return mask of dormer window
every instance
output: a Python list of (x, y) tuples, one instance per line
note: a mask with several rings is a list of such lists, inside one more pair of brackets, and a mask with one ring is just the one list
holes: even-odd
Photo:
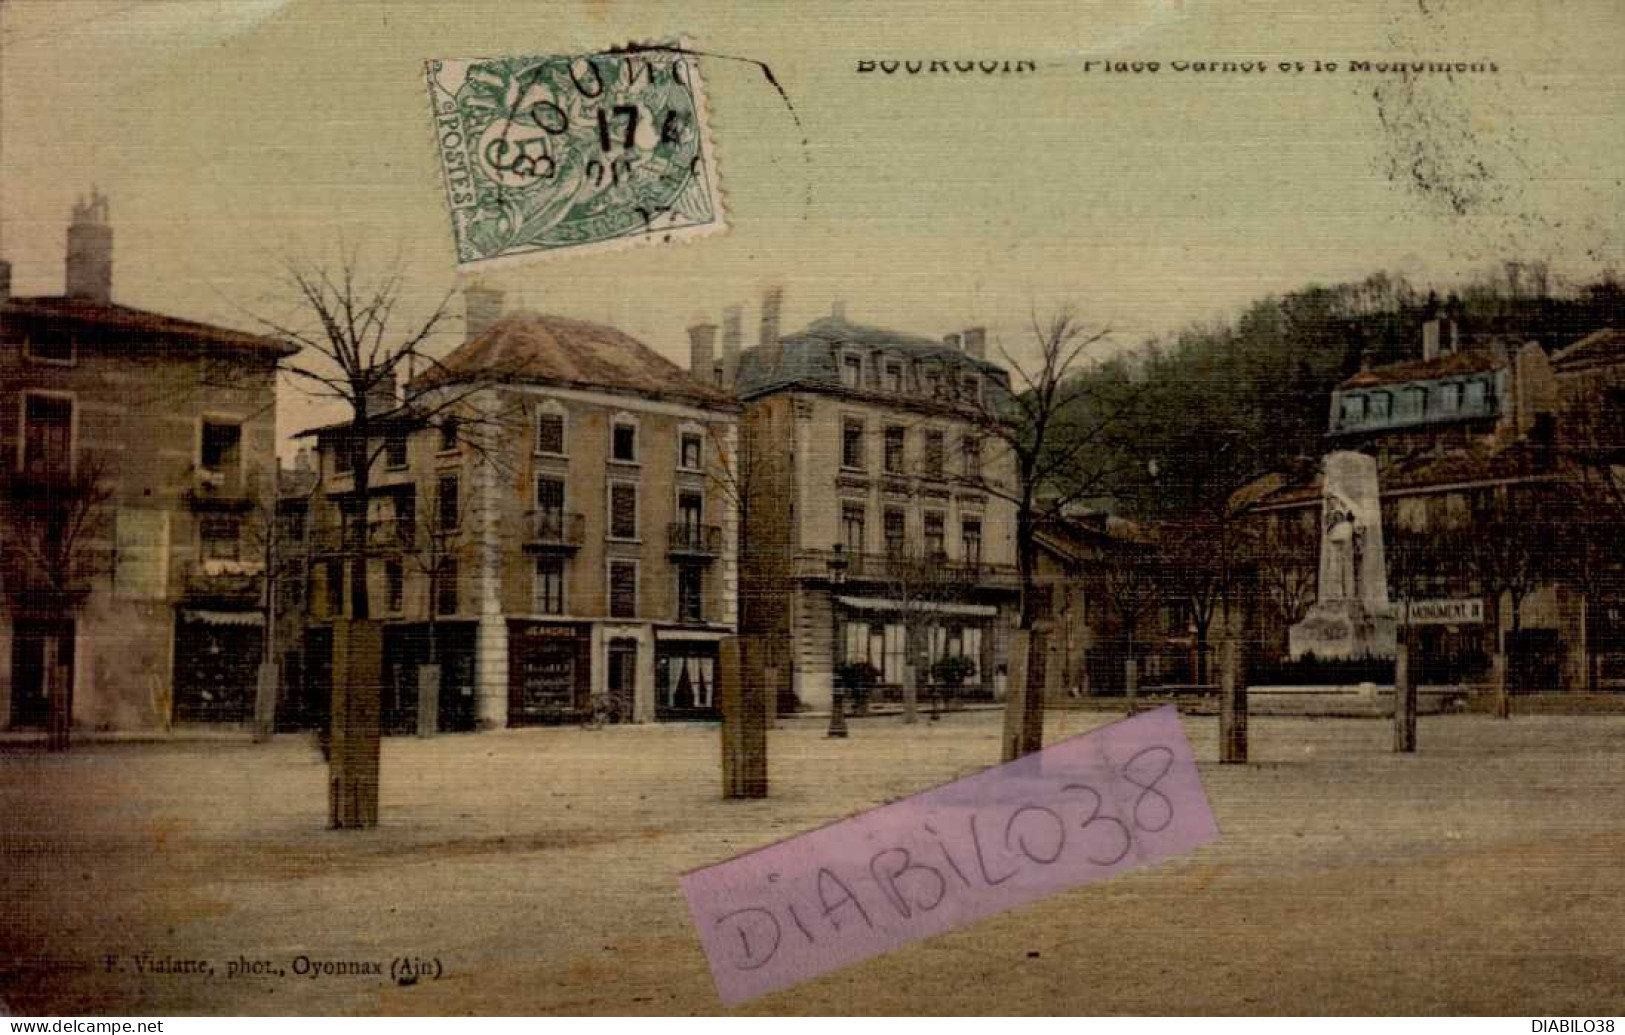
[(964, 376), (961, 383), (963, 396), (966, 401), (975, 404), (981, 401), (981, 379), (975, 374)]
[(1386, 392), (1375, 392), (1370, 396), (1369, 411), (1370, 419), (1379, 421), (1386, 420), (1390, 417), (1390, 406), (1391, 396)]
[(1424, 414), (1426, 409), (1427, 389), (1419, 386), (1406, 388), (1400, 396), (1399, 416), (1414, 418)]
[(1439, 397), (1440, 401), (1440, 410), (1445, 413), (1452, 414), (1459, 411), (1461, 399), (1461, 385), (1457, 383), (1452, 383), (1442, 386)]
[(1481, 410), (1485, 408), (1487, 395), (1487, 386), (1483, 380), (1475, 380), (1467, 383), (1465, 389), (1465, 405), (1468, 410)]
[(885, 366), (885, 386), (888, 391), (895, 394), (901, 394), (904, 386), (904, 371), (903, 364), (899, 361), (888, 361)]
[(1343, 423), (1361, 423), (1365, 418), (1367, 405), (1365, 395), (1344, 395), (1341, 400), (1341, 415)]
[(841, 369), (841, 377), (843, 386), (855, 390), (861, 386), (862, 364), (860, 356), (848, 354), (842, 356)]
[(65, 365), (71, 365), (75, 358), (73, 338), (68, 328), (58, 324), (47, 324), (30, 330), (26, 336), (24, 352), (27, 358), (43, 362)]

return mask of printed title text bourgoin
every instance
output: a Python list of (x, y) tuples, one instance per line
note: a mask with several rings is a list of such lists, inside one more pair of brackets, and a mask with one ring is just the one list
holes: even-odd
[[(1409, 60), (1377, 61), (1366, 60), (1330, 61), (1316, 59), (1279, 61), (1143, 60), (1097, 60), (1081, 61), (1081, 71), (1089, 73), (1142, 75), (1162, 72), (1247, 75), (1271, 73), (1294, 75), (1319, 73), (1438, 74), (1499, 73), (1499, 68), (1494, 61), (1431, 61)], [(1035, 75), (1041, 66), (1034, 60), (918, 60), (858, 59), (855, 70), (861, 74), (880, 72), (885, 75)], [(1049, 62), (1050, 67), (1065, 69), (1076, 67), (1062, 62)]]

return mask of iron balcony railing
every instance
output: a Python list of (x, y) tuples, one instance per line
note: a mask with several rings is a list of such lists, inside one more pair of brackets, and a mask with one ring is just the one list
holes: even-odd
[(714, 557), (721, 554), (723, 542), (721, 526), (687, 522), (673, 522), (668, 527), (668, 549), (670, 554), (706, 557)]
[[(912, 584), (936, 583), (950, 586), (1013, 589), (1019, 587), (1019, 571), (1015, 565), (953, 558), (940, 554), (896, 553), (856, 553), (841, 551), (835, 564), (845, 580), (878, 583), (906, 581)], [(796, 555), (795, 573), (798, 578), (827, 580), (832, 572), (831, 561), (837, 558), (836, 550), (805, 550)]]
[(526, 544), (534, 548), (553, 549), (575, 549), (580, 547), (584, 540), (584, 518), (582, 514), (550, 509), (528, 511), (526, 515)]
[[(414, 549), (417, 543), (417, 525), (414, 518), (376, 519), (367, 523), (365, 546), (369, 551), (402, 551)], [(312, 550), (319, 554), (333, 554), (345, 552), (352, 548), (346, 522), (313, 525), (310, 533)]]

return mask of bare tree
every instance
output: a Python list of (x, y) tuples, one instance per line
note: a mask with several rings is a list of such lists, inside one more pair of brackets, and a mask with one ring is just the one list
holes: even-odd
[(1030, 320), (1037, 358), (1023, 363), (1001, 346), (1002, 357), (1013, 375), (1009, 392), (989, 390), (974, 408), (976, 429), (990, 448), (983, 451), (983, 470), (998, 470), (1004, 460), (1012, 470), (1013, 482), (968, 473), (964, 480), (1015, 505), (1017, 554), (1021, 601), (1018, 625), (1028, 646), (1024, 685), (1010, 688), (1003, 753), (1005, 761), (1042, 749), (1044, 703), (1042, 661), (1044, 648), (1037, 633), (1036, 536), (1040, 525), (1063, 515), (1069, 506), (1101, 493), (1110, 478), (1132, 467), (1132, 438), (1124, 433), (1141, 388), (1126, 381), (1083, 378), (1085, 358), (1112, 338), (1110, 328), (1092, 328), (1066, 307), (1044, 320), (1035, 312)]
[(1152, 544), (1129, 539), (1111, 545), (1100, 581), (1103, 594), (1116, 618), (1124, 649), (1123, 657), (1126, 692), (1132, 697), (1138, 686), (1139, 675), (1135, 647), (1141, 626), (1162, 604), (1163, 581), (1155, 548)]
[[(1537, 483), (1524, 483), (1487, 490), (1475, 499), (1471, 534), (1462, 535), (1463, 559), (1485, 592), (1495, 601), (1497, 670), (1494, 713), (1501, 718), (1510, 718), (1512, 683), (1520, 677), (1513, 667), (1518, 661), (1524, 602), (1539, 586), (1556, 576), (1562, 561), (1561, 533), (1552, 520), (1560, 502)], [(1510, 628), (1500, 615), (1503, 597), (1507, 604)]]
[[(354, 485), (343, 501), (344, 554), (349, 565), (348, 622), (368, 624), (373, 616), (368, 583), (369, 554), (367, 538), (372, 466), (390, 444), (383, 432), (389, 418), (427, 420), (449, 413), (467, 414), (471, 428), (504, 417), (485, 402), (484, 392), (524, 371), (486, 367), (477, 371), (447, 368), (433, 350), (439, 330), (449, 321), (449, 292), (420, 319), (405, 321), (395, 318), (406, 289), (398, 263), (375, 278), (362, 274), (359, 255), (350, 249), (333, 264), (285, 262), (286, 279), (299, 302), (295, 318), (254, 317), (273, 334), (301, 351), (282, 367), (296, 386), (312, 399), (343, 404), (350, 417), (335, 435)], [(353, 630), (366, 657), (354, 658), (354, 680), (335, 669), (330, 764), (330, 825), (335, 828), (363, 828), (377, 825), (380, 730), (379, 643), (375, 630)], [(472, 436), (469, 443), (495, 457), (500, 435)]]
[(88, 598), (92, 579), (111, 570), (111, 552), (95, 547), (108, 539), (105, 505), (113, 494), (101, 462), (83, 457), (70, 468), (40, 468), (0, 474), (0, 581), (4, 584), (14, 613), (36, 615), (46, 623), (43, 671), (48, 700), (47, 728), (49, 750), (64, 751), (69, 747), (71, 719), (71, 688), (62, 655), (60, 629), (72, 623)]

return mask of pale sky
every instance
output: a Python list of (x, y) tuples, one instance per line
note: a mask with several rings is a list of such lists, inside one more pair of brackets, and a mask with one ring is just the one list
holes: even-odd
[[(459, 283), (421, 69), (426, 58), (571, 53), (686, 33), (698, 49), (766, 61), (790, 97), (800, 126), (755, 66), (712, 58), (702, 61), (731, 227), (726, 235), (685, 244), (519, 265), (486, 278), (526, 307), (613, 323), (686, 365), (686, 325), (741, 303), (752, 341), (761, 289), (782, 282), (789, 331), (845, 300), (851, 318), (933, 336), (984, 323), (996, 340), (1020, 349), (1029, 310), (1069, 303), (1131, 344), (1275, 292), (1392, 269), (1438, 284), (1513, 257), (1546, 260), (1560, 277), (1585, 278), (1621, 265), (1625, 7), (1616, 1), (1382, 0), (1367, 3), (1225, 2), (781, 4), (363, 0), (2, 0), (0, 252), (14, 264), (14, 293), (60, 293), (65, 226), (75, 197), (95, 184), (111, 197), (117, 301), (253, 330), (249, 313), (285, 312), (292, 300), (276, 278), (276, 257), (331, 254), (342, 239), (382, 262), (401, 254), (420, 305)], [(860, 75), (860, 59), (1036, 60), (1035, 76)], [(1346, 71), (1349, 60), (1495, 61), (1500, 72), (1400, 77)], [(1173, 72), (1170, 61), (1265, 61), (1265, 74)], [(326, 417), (289, 392), (280, 409), (282, 436)], [(1158, 74), (1085, 73), (1085, 61), (1162, 61)], [(1278, 61), (1340, 63), (1337, 73), (1280, 73)]]

